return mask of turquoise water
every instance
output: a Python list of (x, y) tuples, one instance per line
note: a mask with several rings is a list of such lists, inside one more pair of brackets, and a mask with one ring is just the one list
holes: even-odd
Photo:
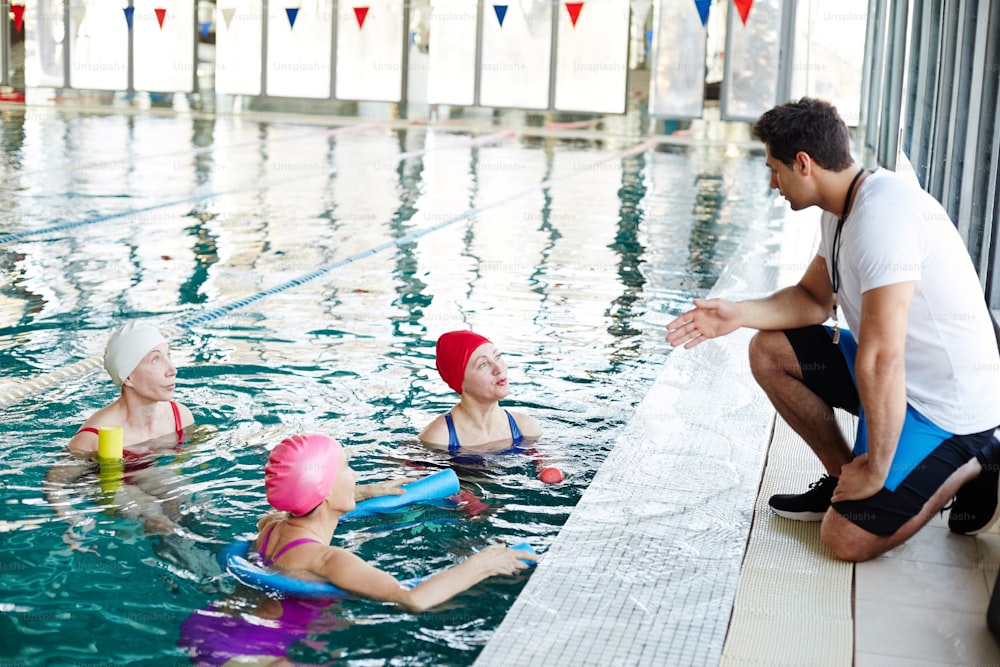
[[(292, 432), (325, 431), (348, 445), (362, 482), (454, 466), (470, 505), (414, 508), (395, 516), (344, 524), (336, 541), (403, 579), (433, 572), (498, 539), (529, 542), (543, 555), (666, 357), (663, 325), (693, 297), (706, 294), (770, 198), (762, 156), (739, 148), (662, 146), (621, 157), (642, 138), (491, 137), (419, 127), (332, 127), (270, 120), (75, 113), (32, 109), (3, 112), (0, 213), (0, 390), (47, 378), (44, 390), (3, 404), (4, 447), (0, 456), (0, 664), (189, 664), (178, 630), (192, 612), (216, 601), (247, 611), (262, 600), (219, 571), (212, 554), (235, 536), (251, 532), (265, 510), (261, 470), (269, 447)], [(60, 368), (99, 355), (110, 330), (132, 317), (155, 322), (168, 334), (180, 372), (177, 395), (202, 425), (184, 448), (161, 457), (148, 474), (160, 482), (162, 508), (178, 512), (185, 535), (146, 535), (128, 503), (102, 493), (93, 470), (62, 486), (72, 501), (55, 509), (40, 489), (51, 466), (65, 462), (64, 443), (91, 412), (114, 399), (115, 389), (103, 371), (89, 370), (50, 380)], [(368, 600), (330, 605), (290, 649), (289, 658), (308, 663), (470, 665), (530, 575), (489, 580), (431, 612), (412, 617)], [(505, 404), (534, 414), (546, 431), (537, 449), (567, 477), (559, 486), (540, 483), (529, 457), (502, 457), (480, 465), (459, 465), (419, 447), (415, 435), (455, 401), (432, 366), (434, 339), (445, 330), (469, 327), (493, 339), (508, 358), (512, 394)]]

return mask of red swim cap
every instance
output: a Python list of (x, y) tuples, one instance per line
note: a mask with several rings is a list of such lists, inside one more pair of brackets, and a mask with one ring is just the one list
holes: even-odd
[(478, 334), (465, 330), (445, 333), (439, 337), (436, 347), (436, 366), (439, 373), (447, 385), (457, 393), (461, 394), (464, 376), (469, 360), (476, 349), (485, 343), (491, 343), (488, 339)]
[(285, 439), (271, 451), (265, 470), (265, 485), (267, 499), (272, 506), (279, 510), (287, 511), (296, 516), (303, 516), (319, 506), (330, 492), (340, 465), (341, 446), (336, 440), (324, 435), (296, 435)]

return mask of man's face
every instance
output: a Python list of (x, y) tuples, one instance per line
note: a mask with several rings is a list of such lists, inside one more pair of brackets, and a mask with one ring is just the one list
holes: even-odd
[(770, 187), (777, 190), (789, 203), (793, 210), (800, 210), (809, 206), (800, 201), (799, 192), (800, 176), (796, 171), (795, 163), (790, 167), (774, 157), (771, 153), (769, 145), (765, 145), (766, 151), (766, 164), (770, 170)]

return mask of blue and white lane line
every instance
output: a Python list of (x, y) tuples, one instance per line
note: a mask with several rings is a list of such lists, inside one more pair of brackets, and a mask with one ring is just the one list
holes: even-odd
[[(145, 207), (74, 221), (67, 222), (36, 229), (10, 233), (0, 237), (0, 245), (33, 237), (85, 227), (107, 221), (181, 205), (249, 191), (258, 191), (310, 178), (328, 178), (337, 171), (332, 168), (329, 172), (318, 173), (305, 176), (300, 174), (293, 177), (262, 184), (256, 183), (224, 192), (212, 192)], [(472, 147), (496, 142), (514, 135), (513, 130), (494, 133), (473, 139), (401, 153), (395, 156), (396, 161), (402, 161), (412, 157), (436, 151)], [(332, 130), (328, 135), (346, 134), (373, 129), (371, 123)], [(385, 159), (372, 162), (385, 163)]]
[[(482, 212), (499, 207), (513, 200), (591, 170), (598, 165), (642, 153), (659, 143), (657, 139), (649, 139), (619, 153), (583, 166), (564, 176), (547, 179), (503, 199), (477, 208), (455, 217), (413, 232), (338, 261), (280, 285), (216, 308), (204, 314), (187, 319), (174, 326), (187, 330), (261, 300), (269, 296), (312, 281), (339, 268), (389, 249), (394, 248), (473, 217)], [(70, 377), (99, 369), (103, 361), (101, 357), (94, 356), (46, 373), (24, 382), (0, 384), (0, 408), (12, 404)], [(514, 135), (514, 131), (504, 131), (478, 138), (475, 142), (482, 143), (495, 142)], [(420, 150), (402, 154), (408, 157), (420, 154)]]
[(481, 213), (504, 205), (527, 194), (550, 187), (555, 182), (568, 179), (606, 162), (622, 159), (647, 150), (658, 143), (656, 139), (650, 139), (631, 148), (585, 166), (559, 178), (550, 178), (504, 198), (468, 211), (457, 216), (427, 227), (416, 230), (397, 238), (307, 273), (299, 277), (249, 296), (234, 301), (192, 318), (180, 322), (177, 326), (187, 330), (261, 300), (267, 297), (307, 283), (340, 268), (387, 250), (400, 247), (432, 233), (469, 219)]

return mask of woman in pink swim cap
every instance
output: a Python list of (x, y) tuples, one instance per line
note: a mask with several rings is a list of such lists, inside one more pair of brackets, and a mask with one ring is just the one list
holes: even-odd
[(271, 452), (265, 470), (265, 485), (268, 501), (278, 512), (267, 513), (258, 523), (258, 537), (253, 545), (264, 564), (297, 577), (329, 582), (358, 596), (394, 603), (409, 612), (419, 612), (437, 605), (491, 576), (512, 574), (529, 566), (523, 560), (537, 560), (535, 555), (496, 544), (479, 551), (459, 564), (425, 579), (412, 588), (406, 589), (391, 575), (371, 565), (350, 551), (329, 545), (340, 517), (355, 508), (356, 501), (381, 495), (402, 493), (400, 485), (411, 480), (406, 479), (356, 486), (354, 471), (349, 467), (347, 454), (336, 440), (323, 435), (296, 435), (284, 440)]
[(485, 337), (468, 330), (457, 330), (440, 335), (436, 345), (436, 367), (444, 382), (461, 397), (449, 413), (436, 417), (420, 434), (419, 439), (427, 448), (447, 450), (454, 455), (460, 450), (481, 453), (502, 451), (516, 445), (537, 440), (541, 434), (541, 427), (535, 419), (523, 413), (504, 410), (498, 403), (509, 395), (507, 366), (498, 348)]

